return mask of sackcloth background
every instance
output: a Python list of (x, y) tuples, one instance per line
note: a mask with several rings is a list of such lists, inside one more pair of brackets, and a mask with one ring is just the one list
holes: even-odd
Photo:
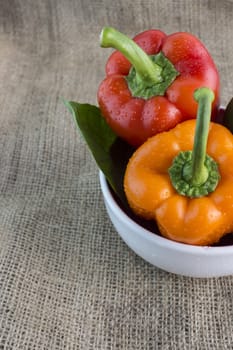
[(133, 350), (233, 349), (233, 277), (197, 279), (170, 274), (148, 264), (130, 250), (117, 234), (109, 220), (105, 210), (99, 184), (97, 167), (84, 141), (77, 130), (69, 113), (63, 105), (61, 98), (95, 104), (97, 87), (104, 77), (104, 64), (111, 50), (99, 48), (99, 35), (103, 26), (112, 25), (130, 36), (150, 28), (158, 28), (168, 33), (176, 31), (190, 31), (199, 37), (208, 48), (215, 61), (221, 75), (221, 99), (224, 106), (233, 95), (233, 1), (153, 0), (146, 1), (70, 0), (0, 0), (0, 350), (108, 350), (112, 349)]

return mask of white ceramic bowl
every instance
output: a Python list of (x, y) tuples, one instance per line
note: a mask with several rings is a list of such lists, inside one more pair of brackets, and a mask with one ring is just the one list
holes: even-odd
[(104, 175), (100, 171), (100, 183), (106, 208), (109, 216), (116, 230), (128, 246), (137, 254), (151, 264), (164, 270), (173, 273), (193, 277), (216, 277), (229, 275), (233, 275), (233, 246), (225, 246), (207, 247), (193, 246), (175, 242), (162, 237), (144, 228), (132, 220), (120, 207), (112, 195)]

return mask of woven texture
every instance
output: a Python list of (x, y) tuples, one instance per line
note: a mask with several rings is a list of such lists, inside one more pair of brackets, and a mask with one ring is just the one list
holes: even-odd
[(62, 98), (96, 104), (96, 89), (104, 76), (104, 64), (111, 50), (99, 48), (99, 34), (103, 25), (111, 25), (131, 36), (148, 28), (159, 28), (168, 33), (176, 31), (189, 31), (197, 35), (207, 46), (220, 71), (222, 87), (221, 96), (223, 105), (233, 96), (233, 25), (233, 1), (154, 0), (146, 1), (39, 0), (0, 0), (0, 196), (0, 350), (74, 350), (108, 350), (113, 349), (130, 350), (233, 349), (233, 277), (213, 279), (193, 279), (169, 274), (150, 265), (134, 254), (124, 243), (112, 227), (105, 210), (99, 184), (97, 167), (63, 103)]

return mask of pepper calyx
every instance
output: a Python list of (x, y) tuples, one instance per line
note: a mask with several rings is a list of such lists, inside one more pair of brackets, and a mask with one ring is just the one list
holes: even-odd
[(218, 166), (214, 159), (208, 155), (206, 155), (204, 163), (206, 170), (207, 177), (204, 182), (200, 183), (193, 183), (190, 177), (190, 172), (185, 170), (192, 166), (192, 151), (185, 151), (181, 152), (174, 158), (172, 166), (168, 170), (171, 182), (173, 186), (179, 194), (192, 198), (200, 197), (205, 196), (214, 191), (218, 184), (220, 177)]
[(152, 61), (156, 65), (161, 68), (160, 75), (160, 79), (156, 82), (152, 82), (149, 84), (142, 78), (138, 75), (136, 70), (134, 66), (132, 66), (128, 75), (126, 78), (129, 88), (132, 94), (132, 96), (141, 98), (148, 99), (154, 96), (164, 96), (167, 89), (176, 78), (180, 74), (175, 68), (173, 64), (168, 60), (162, 52), (157, 53), (159, 54), (149, 56)]

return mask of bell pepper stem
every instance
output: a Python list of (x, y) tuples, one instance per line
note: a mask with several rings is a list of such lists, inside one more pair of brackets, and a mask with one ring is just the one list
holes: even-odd
[(162, 80), (161, 71), (162, 73), (162, 67), (152, 62), (151, 58), (131, 39), (122, 33), (111, 27), (104, 27), (101, 32), (100, 37), (100, 41), (101, 47), (107, 48), (112, 47), (119, 51), (128, 59), (135, 69), (137, 74), (138, 79), (140, 79), (147, 83), (148, 86), (161, 82)]
[(209, 126), (211, 114), (211, 109), (212, 103), (214, 99), (214, 95), (213, 91), (208, 88), (203, 87), (198, 89), (194, 93), (194, 98), (198, 104), (196, 127), (194, 141), (194, 145), (192, 153), (192, 159), (191, 166), (186, 169), (184, 167), (184, 176), (190, 178), (190, 182), (195, 185), (203, 184), (208, 179), (209, 172), (205, 165), (206, 153), (207, 142), (208, 138)]
[(181, 152), (175, 157), (171, 166), (168, 170), (172, 184), (179, 194), (187, 196), (192, 198), (204, 196), (214, 191), (220, 179), (220, 175), (217, 162), (206, 153), (211, 113), (211, 108), (214, 97), (213, 91), (208, 88), (203, 87), (196, 90), (194, 94), (194, 98), (198, 103), (198, 108), (196, 122), (196, 128), (194, 138), (194, 145), (192, 150)]

